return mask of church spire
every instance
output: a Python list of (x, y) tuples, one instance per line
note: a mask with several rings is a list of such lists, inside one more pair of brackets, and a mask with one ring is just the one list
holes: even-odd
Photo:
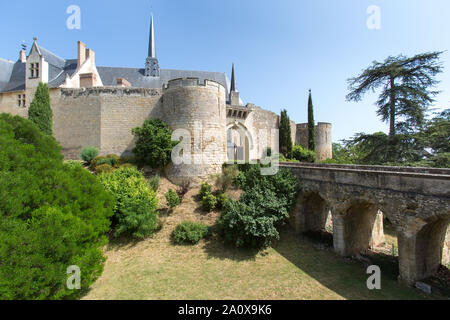
[(146, 60), (145, 76), (150, 77), (159, 77), (160, 75), (160, 71), (159, 64), (158, 60), (156, 56), (156, 50), (154, 33), (154, 29), (153, 14), (151, 16), (150, 28), (149, 43), (148, 56)]
[(149, 41), (148, 57), (152, 58), (156, 58), (156, 49), (154, 35), (154, 27), (153, 18), (153, 14), (151, 14), (150, 32)]
[(236, 92), (236, 84), (235, 71), (234, 62), (232, 65), (232, 70), (231, 87), (231, 92)]

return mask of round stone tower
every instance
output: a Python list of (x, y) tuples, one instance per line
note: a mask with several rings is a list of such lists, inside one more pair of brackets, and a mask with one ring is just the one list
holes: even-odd
[(315, 136), (316, 144), (316, 156), (319, 161), (327, 160), (332, 158), (332, 123), (327, 123), (319, 122), (316, 127), (316, 138)]
[(171, 80), (163, 89), (163, 103), (162, 118), (182, 141), (174, 150), (178, 160), (172, 162), (168, 169), (168, 176), (176, 183), (186, 180), (197, 181), (206, 178), (212, 174), (220, 173), (223, 165), (226, 160), (226, 90), (220, 83), (206, 79), (203, 83), (197, 78)]

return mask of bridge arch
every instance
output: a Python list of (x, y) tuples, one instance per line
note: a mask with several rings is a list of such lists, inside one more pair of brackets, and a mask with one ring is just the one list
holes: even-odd
[(327, 220), (329, 216), (330, 208), (330, 204), (326, 201), (326, 197), (318, 191), (311, 191), (306, 193), (300, 193), (291, 213), (291, 225), (293, 225), (297, 232), (320, 231), (326, 229)]

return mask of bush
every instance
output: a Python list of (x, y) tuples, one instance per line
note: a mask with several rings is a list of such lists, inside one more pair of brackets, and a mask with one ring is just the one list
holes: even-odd
[(217, 199), (214, 195), (210, 194), (206, 194), (202, 199), (202, 207), (206, 212), (210, 212), (215, 209), (215, 208), (217, 204)]
[(181, 201), (178, 195), (174, 190), (170, 189), (166, 194), (165, 196), (167, 201), (168, 206), (171, 208), (173, 208), (179, 205)]
[(155, 192), (159, 189), (160, 183), (160, 177), (159, 175), (155, 175), (150, 178), (149, 178), (148, 182), (151, 187)]
[(83, 167), (81, 163), (77, 161), (73, 160), (69, 160), (65, 162), (65, 166), (69, 167), (69, 168), (73, 169), (77, 167), (83, 168), (81, 167)]
[(154, 232), (158, 227), (158, 218), (156, 210), (158, 205), (158, 199), (154, 190), (149, 186), (142, 173), (135, 168), (120, 168), (114, 171), (100, 175), (99, 179), (105, 189), (113, 194), (116, 200), (114, 208), (114, 213), (113, 226), (115, 229), (114, 235), (118, 236), (122, 234), (130, 235), (134, 237), (142, 239)]
[[(53, 137), (44, 134), (31, 122), (22, 118), (1, 114), (0, 119), (0, 191), (0, 299), (28, 300), (33, 299), (78, 299), (102, 272), (104, 260), (102, 250), (107, 241), (106, 233), (109, 229), (114, 200), (102, 187), (94, 176), (79, 166), (72, 167), (63, 163), (59, 145)], [(67, 266), (76, 265), (82, 270), (81, 290), (71, 290), (66, 287), (67, 273)]]
[(293, 158), (299, 161), (304, 162), (314, 163), (316, 160), (316, 156), (315, 152), (304, 148), (299, 145), (295, 145), (293, 148), (292, 153)]
[(173, 238), (175, 243), (180, 244), (186, 243), (195, 244), (199, 243), (201, 239), (208, 235), (209, 228), (205, 225), (202, 224), (186, 221), (177, 226), (173, 233)]
[(179, 143), (171, 140), (172, 131), (169, 128), (162, 120), (156, 119), (151, 119), (145, 121), (142, 127), (134, 128), (132, 132), (136, 139), (136, 145), (133, 151), (140, 166), (148, 165), (153, 168), (159, 168), (167, 166), (171, 160), (171, 155), (173, 147)]
[(244, 171), (245, 179), (241, 179), (241, 187), (244, 191), (239, 201), (234, 201), (230, 199), (225, 202), (224, 209), (217, 224), (222, 228), (226, 241), (238, 247), (261, 247), (268, 246), (275, 239), (279, 238), (278, 228), (285, 222), (289, 215), (289, 211), (294, 203), (298, 183), (296, 178), (287, 169), (281, 169), (277, 174), (270, 176), (262, 176), (260, 173), (261, 166), (255, 164)]
[(212, 185), (211, 185), (207, 182), (203, 182), (201, 185), (201, 187), (199, 195), (201, 199), (206, 196), (210, 194), (211, 194), (212, 190)]
[(121, 168), (133, 168), (136, 166), (130, 163), (124, 163), (118, 166)]
[(97, 148), (93, 147), (86, 147), (82, 149), (81, 155), (81, 159), (85, 161), (88, 164), (90, 164), (93, 159), (97, 157), (99, 153)]
[(222, 209), (226, 206), (225, 205), (229, 198), (225, 193), (220, 193), (217, 197), (217, 207), (218, 209)]
[(109, 173), (113, 171), (114, 169), (110, 164), (104, 163), (106, 164), (101, 164), (97, 166), (96, 165), (95, 172), (98, 175), (105, 173)]
[(231, 166), (225, 166), (223, 169), (223, 173), (217, 177), (216, 182), (216, 186), (220, 188), (224, 192), (228, 190), (233, 184), (239, 172), (237, 166), (233, 165)]

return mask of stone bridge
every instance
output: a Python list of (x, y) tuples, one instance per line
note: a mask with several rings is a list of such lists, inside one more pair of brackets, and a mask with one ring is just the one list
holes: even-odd
[(328, 219), (332, 218), (333, 232), (333, 245), (336, 252), (342, 255), (352, 255), (378, 245), (384, 242), (383, 223), (384, 214), (394, 226), (397, 234), (398, 244), (400, 280), (410, 285), (435, 273), (440, 264), (449, 264), (450, 218), (450, 169), (439, 169), (369, 166), (304, 164), (280, 163), (280, 167), (289, 168), (299, 179), (300, 191), (296, 204), (291, 215), (290, 222), (297, 232), (317, 231), (325, 228)]

